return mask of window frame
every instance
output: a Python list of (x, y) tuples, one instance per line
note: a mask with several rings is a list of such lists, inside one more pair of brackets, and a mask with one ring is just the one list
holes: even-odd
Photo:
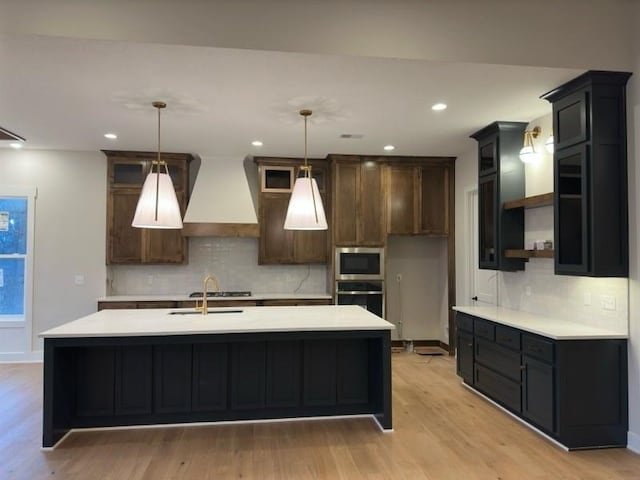
[(5, 185), (0, 184), (0, 197), (5, 198), (10, 197), (27, 198), (27, 228), (26, 249), (24, 255), (6, 255), (0, 254), (1, 258), (24, 258), (24, 287), (23, 291), (24, 299), (24, 311), (22, 315), (0, 315), (0, 329), (21, 327), (25, 329), (24, 341), (25, 343), (23, 351), (30, 351), (30, 345), (32, 333), (33, 289), (33, 269), (35, 226), (35, 202), (37, 195), (37, 191), (36, 187)]

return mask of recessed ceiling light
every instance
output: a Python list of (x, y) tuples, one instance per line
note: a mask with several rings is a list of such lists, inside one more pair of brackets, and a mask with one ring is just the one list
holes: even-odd
[(395, 149), (395, 146), (391, 145), (386, 145), (383, 147), (385, 151), (391, 151)]
[(252, 145), (258, 147), (262, 146), (263, 144), (263, 142), (258, 140), (255, 140), (251, 142)]
[(15, 149), (21, 149), (23, 147), (22, 143), (16, 142), (12, 143), (11, 142), (10, 146)]
[(441, 111), (446, 109), (447, 107), (448, 106), (444, 103), (436, 103), (430, 108), (435, 111)]
[(108, 133), (104, 134), (104, 137), (108, 139), (116, 139), (119, 137), (116, 134), (112, 133)]

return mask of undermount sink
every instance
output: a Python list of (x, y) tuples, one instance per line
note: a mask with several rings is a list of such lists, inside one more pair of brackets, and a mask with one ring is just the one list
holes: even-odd
[[(171, 315), (203, 315), (202, 312), (193, 310), (187, 310), (185, 311), (172, 311), (167, 314)], [(238, 313), (242, 313), (244, 310), (207, 310), (207, 315), (212, 314), (219, 314)]]

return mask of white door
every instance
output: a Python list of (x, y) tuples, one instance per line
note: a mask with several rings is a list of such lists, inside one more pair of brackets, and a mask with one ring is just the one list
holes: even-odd
[(469, 230), (472, 234), (470, 239), (468, 259), (470, 259), (468, 267), (468, 273), (470, 281), (470, 297), (465, 304), (470, 305), (497, 305), (497, 279), (498, 271), (493, 270), (479, 269), (479, 251), (478, 198), (478, 189), (469, 192), (468, 203), (468, 208)]

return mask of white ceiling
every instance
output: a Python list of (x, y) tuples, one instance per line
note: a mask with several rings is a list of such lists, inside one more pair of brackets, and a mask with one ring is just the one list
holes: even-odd
[[(309, 127), (309, 155), (322, 157), (328, 153), (384, 154), (382, 147), (389, 143), (396, 145), (395, 155), (432, 155), (457, 156), (475, 144), (468, 135), (495, 120), (527, 122), (550, 112), (550, 105), (538, 96), (580, 74), (582, 70), (339, 56), (65, 38), (25, 35), (0, 35), (0, 125), (28, 139), (25, 148), (76, 150), (156, 150), (156, 112), (150, 102), (161, 99), (169, 104), (162, 114), (162, 150), (207, 155), (265, 155), (301, 156), (303, 152), (303, 122), (297, 111), (304, 106), (314, 110)], [(450, 106), (445, 112), (432, 112), (431, 104), (442, 101)], [(116, 132), (120, 138), (112, 142), (102, 137), (105, 132)], [(360, 140), (338, 138), (344, 133), (364, 135)], [(256, 138), (265, 142), (262, 148), (251, 147), (250, 142)], [(0, 148), (8, 148), (7, 142), (0, 142)]]

